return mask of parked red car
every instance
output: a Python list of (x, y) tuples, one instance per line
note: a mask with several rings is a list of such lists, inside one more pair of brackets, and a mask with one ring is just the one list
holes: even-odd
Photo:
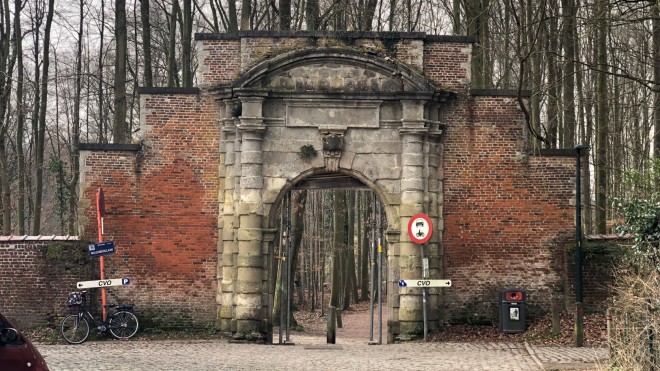
[(21, 371), (25, 370), (36, 371), (49, 371), (48, 367), (43, 357), (24, 335), (0, 313), (0, 369), (4, 370)]

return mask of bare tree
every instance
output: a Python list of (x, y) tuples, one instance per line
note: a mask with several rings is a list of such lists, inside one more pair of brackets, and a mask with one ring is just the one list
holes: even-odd
[(125, 0), (115, 0), (115, 33), (116, 43), (115, 60), (114, 83), (114, 124), (113, 129), (114, 143), (129, 143), (131, 139), (126, 120), (127, 105), (126, 98), (126, 75), (127, 53), (127, 36), (126, 13), (126, 7)]

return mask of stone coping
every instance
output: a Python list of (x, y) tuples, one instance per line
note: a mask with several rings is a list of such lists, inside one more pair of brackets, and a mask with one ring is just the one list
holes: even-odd
[(360, 39), (364, 38), (379, 39), (423, 39), (429, 41), (449, 42), (460, 43), (476, 43), (476, 37), (466, 36), (440, 35), (428, 35), (423, 32), (376, 32), (358, 31), (348, 32), (304, 31), (275, 31), (253, 30), (251, 31), (241, 31), (229, 33), (195, 33), (195, 40), (237, 40), (243, 38), (284, 38), (325, 38), (348, 39)]
[(78, 143), (77, 148), (81, 151), (87, 150), (88, 151), (131, 151), (135, 152), (140, 150), (141, 146), (140, 144), (123, 144), (101, 143)]
[(150, 94), (154, 95), (159, 94), (188, 94), (192, 95), (200, 93), (200, 89), (196, 87), (138, 87), (135, 91), (139, 94)]
[(53, 235), (45, 236), (39, 235), (35, 236), (23, 235), (19, 236), (13, 235), (7, 236), (0, 236), (0, 242), (17, 242), (40, 241), (80, 241), (80, 236), (72, 236), (68, 235), (64, 236), (59, 236)]
[[(507, 97), (518, 97), (518, 89), (470, 89), (470, 95), (474, 96)], [(532, 96), (531, 90), (521, 90), (521, 96), (526, 98)]]

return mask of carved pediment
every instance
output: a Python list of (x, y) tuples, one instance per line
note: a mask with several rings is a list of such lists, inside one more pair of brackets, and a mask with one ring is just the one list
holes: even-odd
[(410, 82), (406, 83), (398, 73), (394, 72), (371, 69), (349, 63), (349, 61), (330, 60), (316, 61), (303, 65), (295, 66), (287, 70), (280, 70), (267, 74), (261, 82), (262, 88), (282, 91), (305, 92), (345, 92), (368, 93), (395, 92), (415, 90)]
[(427, 94), (437, 92), (432, 83), (423, 76), (405, 65), (391, 59), (350, 49), (324, 48), (316, 48), (286, 53), (258, 64), (246, 72), (234, 83), (233, 88), (252, 88), (283, 92), (308, 93), (391, 93), (407, 92)]

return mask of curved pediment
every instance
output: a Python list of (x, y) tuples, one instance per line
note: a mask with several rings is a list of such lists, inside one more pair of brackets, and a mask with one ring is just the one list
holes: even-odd
[(246, 72), (233, 84), (233, 88), (256, 88), (282, 92), (317, 93), (390, 93), (405, 92), (432, 93), (437, 90), (425, 77), (415, 72), (408, 67), (391, 59), (348, 49), (326, 48), (317, 48), (286, 53), (258, 64)]

